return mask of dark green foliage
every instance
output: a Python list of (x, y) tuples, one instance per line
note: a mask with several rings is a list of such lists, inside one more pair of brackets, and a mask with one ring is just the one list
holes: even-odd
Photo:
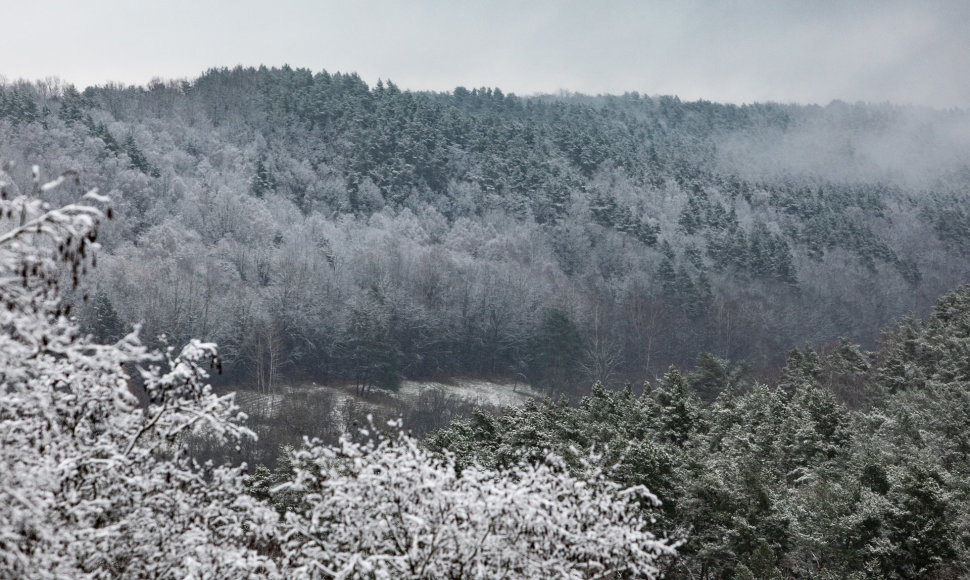
[(85, 110), (90, 107), (90, 103), (86, 101), (72, 84), (65, 89), (60, 101), (60, 108), (57, 115), (62, 119), (66, 121), (78, 123), (84, 123), (86, 117)]
[(104, 124), (98, 124), (95, 128), (93, 132), (94, 135), (102, 140), (105, 150), (112, 155), (118, 155), (123, 151), (121, 147), (113, 136)]
[(290, 452), (294, 448), (287, 446), (283, 446), (279, 449), (276, 469), (270, 471), (264, 464), (258, 464), (249, 477), (247, 484), (247, 493), (258, 499), (266, 502), (273, 506), (279, 513), (282, 518), (287, 511), (293, 511), (298, 508), (302, 498), (301, 493), (290, 490), (276, 490), (277, 486), (292, 480), (293, 466), (290, 460)]
[[(456, 423), (426, 439), (432, 449), (449, 449), (465, 460), (475, 457), (497, 466), (519, 457), (538, 458), (547, 450), (604, 448), (617, 482), (646, 484), (664, 501), (660, 522), (671, 535), (688, 538), (666, 575), (675, 578), (955, 578), (970, 575), (970, 434), (970, 356), (970, 286), (942, 297), (926, 322), (905, 321), (886, 334), (880, 349), (868, 354), (845, 340), (822, 355), (812, 350), (791, 350), (777, 386), (748, 385), (727, 362), (706, 354), (686, 376), (672, 368), (658, 383), (646, 385), (642, 396), (596, 388), (575, 407), (550, 401)], [(693, 391), (719, 391), (717, 398), (704, 407)]]
[[(656, 274), (656, 278), (665, 292), (674, 295), (678, 290), (678, 277), (674, 265), (674, 261), (671, 250), (669, 254), (665, 253), (663, 258), (658, 267)], [(669, 243), (666, 247), (669, 248)]]
[(797, 285), (797, 276), (789, 244), (781, 235), (771, 232), (763, 222), (756, 222), (750, 232), (746, 232), (735, 222), (730, 222), (723, 230), (710, 232), (707, 236), (708, 254), (714, 262), (716, 268), (721, 269), (728, 267), (735, 269), (740, 274), (750, 278), (776, 281), (791, 285)]
[(703, 430), (700, 417), (700, 406), (696, 396), (690, 393), (685, 377), (675, 368), (671, 367), (655, 387), (647, 386), (646, 391), (654, 404), (661, 431), (661, 436), (669, 442), (679, 446), (684, 445), (694, 433)]
[(669, 305), (675, 307), (688, 323), (698, 323), (706, 319), (710, 315), (714, 300), (712, 285), (704, 269), (698, 269), (695, 265), (682, 262), (675, 268), (672, 251), (665, 253), (656, 273), (656, 278), (660, 285), (664, 296)]
[(0, 118), (8, 119), (14, 124), (27, 124), (37, 120), (40, 112), (35, 100), (32, 88), (24, 84), (19, 84), (12, 87), (0, 87)]
[(91, 306), (82, 323), (82, 331), (89, 333), (101, 344), (109, 344), (117, 341), (130, 331), (129, 325), (123, 321), (114, 308), (108, 296), (103, 290), (99, 290), (95, 295)]
[(698, 358), (693, 368), (687, 377), (690, 388), (699, 397), (706, 402), (713, 402), (720, 393), (738, 393), (745, 383), (746, 368), (742, 365), (733, 365), (728, 361), (714, 356), (709, 353), (702, 353)]
[(276, 179), (267, 167), (263, 159), (258, 159), (256, 165), (255, 172), (250, 187), (251, 191), (256, 197), (261, 198), (269, 192), (274, 191), (277, 186)]
[(750, 270), (757, 277), (775, 280), (793, 285), (797, 282), (790, 249), (787, 242), (780, 236), (769, 231), (763, 222), (757, 222), (750, 236), (747, 263)]
[(890, 387), (893, 391), (907, 389), (922, 389), (930, 384), (949, 383), (970, 381), (970, 305), (970, 287), (965, 287), (942, 297), (934, 308), (933, 313), (921, 327), (910, 321), (906, 321), (896, 328), (884, 334), (882, 347), (876, 360), (877, 367), (876, 372), (882, 383)]
[(860, 217), (867, 214), (877, 218), (884, 218), (886, 202), (899, 194), (894, 188), (880, 184), (864, 185), (831, 183), (819, 188), (777, 187), (772, 188), (775, 203), (793, 219), (787, 220), (785, 226), (791, 238), (807, 245), (810, 256), (820, 259), (829, 251), (839, 248), (852, 252), (856, 255), (864, 267), (874, 270), (879, 263), (897, 264), (898, 256), (886, 241), (873, 231), (873, 225), (877, 225), (878, 221), (868, 222)]
[(584, 358), (583, 342), (579, 330), (566, 313), (558, 309), (548, 309), (544, 315), (536, 336), (533, 350), (535, 357), (531, 366), (532, 383), (541, 388), (550, 390), (567, 388), (575, 383), (579, 377), (580, 367)]
[[(636, 397), (629, 388), (619, 392), (608, 391), (598, 385), (574, 408), (563, 399), (528, 404), (520, 408), (507, 408), (496, 417), (478, 413), (471, 419), (456, 422), (426, 439), (426, 445), (437, 450), (449, 449), (465, 462), (475, 457), (486, 466), (505, 467), (513, 465), (521, 458), (541, 459), (551, 450), (566, 458), (578, 474), (583, 468), (572, 449), (596, 449), (606, 454), (603, 464), (613, 466), (614, 477), (629, 485), (643, 484), (656, 493), (674, 488), (675, 466), (671, 452), (675, 441), (683, 441), (691, 432), (704, 428), (696, 414), (699, 406), (680, 386), (664, 382), (654, 393)], [(664, 512), (673, 512), (677, 506), (672, 501), (664, 504)], [(672, 427), (669, 438), (664, 438), (661, 424)]]
[(391, 336), (388, 324), (388, 314), (380, 296), (372, 292), (363, 296), (351, 315), (343, 335), (340, 347), (349, 370), (359, 392), (363, 393), (373, 387), (396, 390), (400, 383), (401, 377), (398, 366), (398, 349)]
[(754, 577), (761, 579), (781, 579), (782, 575), (777, 566), (778, 562), (778, 558), (767, 541), (759, 541), (757, 546), (752, 554), (748, 557), (748, 568)]
[(135, 169), (153, 177), (158, 177), (159, 173), (157, 169), (152, 166), (143, 153), (138, 147), (133, 136), (129, 134), (126, 138), (122, 148), (129, 158), (131, 168)]
[(925, 211), (932, 221), (937, 234), (943, 242), (965, 253), (970, 247), (970, 214), (957, 199), (942, 200)]
[(590, 211), (594, 220), (602, 226), (630, 235), (648, 247), (656, 245), (659, 229), (642, 218), (637, 218), (631, 209), (619, 205), (614, 198), (605, 195), (598, 191), (594, 190), (590, 197)]

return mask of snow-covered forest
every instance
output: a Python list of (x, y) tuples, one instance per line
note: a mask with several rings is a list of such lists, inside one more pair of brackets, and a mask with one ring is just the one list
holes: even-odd
[(107, 86), (79, 91), (55, 84), (5, 86), (0, 97), (0, 155), (19, 188), (29, 187), (31, 165), (81, 170), (84, 183), (112, 196), (121, 220), (103, 232), (104, 261), (89, 283), (97, 310), (79, 309), (83, 324), (98, 337), (113, 337), (138, 321), (148, 342), (164, 333), (174, 345), (194, 337), (219, 343), (227, 378), (271, 391), (288, 378), (392, 386), (398, 379), (452, 376), (520, 377), (554, 392), (661, 376), (669, 365), (693, 363), (703, 351), (759, 369), (777, 368), (791, 346), (832, 344), (841, 336), (871, 347), (884, 324), (911, 311), (923, 316), (938, 297), (967, 279), (970, 220), (966, 209), (970, 124), (967, 112), (838, 103), (826, 107), (768, 104), (733, 106), (641, 96), (518, 98), (495, 89), (455, 90), (450, 94), (410, 93), (384, 82), (369, 88), (358, 76), (301, 70), (239, 69), (210, 71), (197, 79), (138, 87)]
[[(397, 577), (952, 578), (970, 574), (970, 367), (970, 199), (970, 113), (885, 105), (724, 105), (641, 95), (516, 97), (494, 88), (415, 94), (383, 81), (370, 88), (356, 75), (284, 69), (212, 69), (197, 79), (79, 89), (53, 81), (0, 85), (0, 210), (0, 376), (4, 382), (0, 412), (0, 572), (22, 577)], [(246, 388), (285, 399), (288, 383), (344, 385), (363, 398), (394, 390), (402, 380), (455, 377), (520, 381), (553, 398), (503, 410), (470, 412), (417, 442), (399, 421), (362, 422), (331, 440), (287, 447), (269, 465), (239, 465), (255, 443), (230, 391)], [(311, 432), (332, 415), (302, 416)]]

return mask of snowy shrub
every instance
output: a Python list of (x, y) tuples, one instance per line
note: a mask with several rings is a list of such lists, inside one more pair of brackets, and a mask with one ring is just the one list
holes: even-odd
[(523, 464), (507, 472), (488, 471), (473, 465), (458, 471), (451, 457), (438, 458), (418, 446), (414, 439), (401, 435), (360, 444), (344, 439), (339, 447), (308, 445), (290, 455), (297, 475), (293, 482), (278, 487), (278, 492), (302, 492), (304, 508), (287, 513), (283, 525), (287, 563), (302, 578), (574, 578), (657, 577), (657, 558), (674, 553), (671, 546), (649, 533), (649, 519), (639, 507), (660, 504), (643, 486), (624, 489), (606, 479), (600, 470), (590, 467), (584, 479), (573, 478), (553, 455), (540, 465)]
[[(273, 572), (274, 564), (251, 548), (274, 529), (276, 515), (243, 494), (243, 474), (237, 469), (196, 466), (178, 445), (185, 434), (202, 432), (229, 442), (248, 433), (239, 424), (231, 398), (211, 393), (203, 366), (215, 360), (215, 345), (194, 341), (177, 355), (148, 352), (134, 333), (111, 345), (94, 344), (80, 334), (59, 291), (62, 285), (77, 286), (79, 277), (95, 263), (97, 228), (104, 215), (97, 206), (108, 200), (90, 191), (81, 202), (50, 211), (40, 200), (21, 196), (10, 199), (5, 186), (0, 206), (5, 232), (0, 235), (0, 434), (0, 577), (48, 578), (87, 577), (249, 577)], [(129, 373), (133, 373), (151, 401), (140, 406)], [(60, 185), (64, 177), (42, 187), (35, 167), (35, 193)]]

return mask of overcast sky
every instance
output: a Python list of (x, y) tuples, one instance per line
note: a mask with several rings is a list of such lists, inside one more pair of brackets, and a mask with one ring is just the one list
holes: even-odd
[(832, 99), (970, 108), (970, 0), (857, 1), (769, 0), (760, 1), (532, 0), (364, 0), (340, 2), (328, 0), (10, 0), (0, 11), (0, 74), (8, 80), (57, 77), (82, 87), (111, 81), (143, 85), (153, 78), (194, 78), (210, 67), (261, 64), (358, 73), (371, 85), (379, 78), (390, 79), (404, 89), (449, 91), (457, 86), (493, 86), (522, 95), (563, 90), (592, 94), (634, 91), (724, 102), (772, 101), (828, 104)]

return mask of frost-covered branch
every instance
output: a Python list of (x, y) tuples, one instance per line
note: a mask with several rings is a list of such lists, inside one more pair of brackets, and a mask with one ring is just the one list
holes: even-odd
[[(215, 345), (194, 342), (170, 360), (142, 346), (136, 331), (114, 344), (95, 344), (81, 334), (63, 307), (61, 280), (69, 276), (73, 286), (96, 262), (98, 224), (111, 213), (99, 207), (110, 200), (90, 191), (78, 202), (52, 210), (39, 200), (22, 196), (0, 200), (0, 227), (9, 226), (0, 236), (0, 379), (0, 499), (0, 541), (0, 576), (40, 578), (87, 577), (246, 577), (275, 574), (276, 566), (255, 550), (258, 535), (269, 537), (276, 514), (255, 502), (237, 503), (243, 491), (243, 473), (237, 468), (215, 468), (206, 476), (171, 440), (185, 432), (204, 429), (208, 435), (231, 441), (250, 433), (240, 425), (231, 397), (219, 397), (205, 383), (204, 363), (216, 356)], [(127, 369), (140, 369), (142, 381), (153, 389), (156, 399), (145, 408), (138, 405)], [(41, 186), (35, 169), (35, 192), (58, 188), (71, 174)]]
[(345, 439), (338, 449), (311, 444), (293, 453), (290, 459), (296, 467), (295, 479), (275, 491), (301, 492), (306, 508), (286, 513), (284, 550), (288, 565), (304, 578), (341, 577), (433, 578), (452, 577), (605, 578), (626, 574), (642, 578), (657, 577), (659, 560), (674, 553), (672, 545), (653, 536), (649, 516), (639, 509), (640, 502), (655, 504), (658, 500), (643, 487), (624, 489), (598, 474), (582, 481), (570, 476), (554, 457), (539, 465), (523, 464), (510, 472), (494, 472), (470, 465), (459, 473), (451, 457), (439, 458), (420, 448), (414, 440), (402, 435), (361, 445)]

